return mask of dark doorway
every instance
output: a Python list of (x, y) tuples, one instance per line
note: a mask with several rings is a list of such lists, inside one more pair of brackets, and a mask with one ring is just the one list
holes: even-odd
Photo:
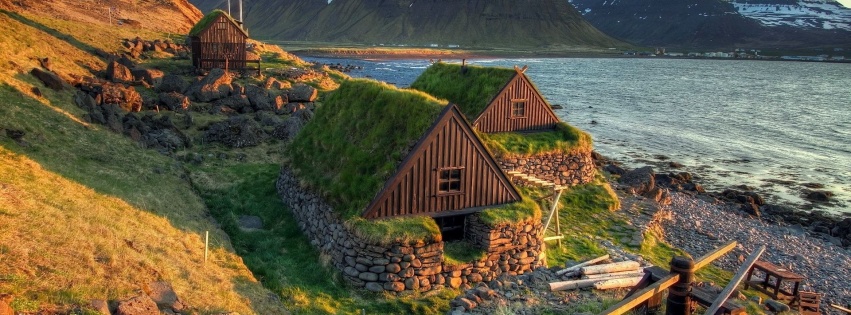
[(438, 217), (434, 219), (441, 231), (442, 237), (444, 242), (451, 241), (458, 241), (464, 239), (465, 231), (465, 223), (467, 215), (458, 215), (452, 216)]

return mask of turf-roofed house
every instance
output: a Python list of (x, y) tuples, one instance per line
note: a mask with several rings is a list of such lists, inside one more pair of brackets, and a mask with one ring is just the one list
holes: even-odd
[(372, 80), (354, 79), (346, 81), (335, 91), (327, 95), (315, 116), (288, 146), (277, 188), (284, 202), (293, 212), (304, 232), (353, 285), (373, 291), (426, 291), (443, 287), (457, 287), (493, 279), (503, 273), (521, 274), (541, 265), (542, 239), (541, 210), (535, 202), (518, 192), (485, 147), (458, 107), (418, 91), (402, 89)]
[(202, 18), (190, 31), (188, 35), (190, 41), (192, 64), (196, 69), (209, 70), (214, 68), (238, 70), (247, 70), (250, 63), (257, 63), (257, 68), (251, 70), (259, 70), (259, 60), (249, 60), (246, 43), (249, 36), (242, 23), (238, 22), (225, 12), (221, 10), (214, 10)]
[(588, 134), (560, 120), (553, 111), (552, 107), (525, 73), (527, 67), (500, 68), (438, 62), (429, 66), (410, 87), (456, 104), (466, 116), (503, 169), (517, 181), (569, 186), (591, 182), (595, 174), (595, 167), (591, 156), (592, 142)]

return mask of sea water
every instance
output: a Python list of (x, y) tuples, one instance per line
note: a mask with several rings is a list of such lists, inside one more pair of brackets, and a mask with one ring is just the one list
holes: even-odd
[[(593, 137), (597, 152), (633, 167), (653, 165), (657, 172), (692, 172), (709, 191), (718, 191), (742, 184), (764, 194), (769, 202), (851, 215), (851, 75), (851, 64), (732, 60), (629, 58), (544, 58), (540, 59), (490, 59), (468, 60), (470, 64), (507, 67), (528, 65), (527, 74), (550, 103), (564, 106), (554, 111), (561, 119), (590, 133)], [(360, 66), (364, 69), (348, 73), (354, 77), (368, 77), (406, 87), (429, 65), (429, 60), (394, 60), (374, 61), (343, 59), (304, 58), (310, 61)], [(827, 190), (835, 195), (829, 204), (812, 203), (803, 198), (807, 190)], [(683, 164), (683, 168), (671, 170), (668, 166), (671, 161)]]

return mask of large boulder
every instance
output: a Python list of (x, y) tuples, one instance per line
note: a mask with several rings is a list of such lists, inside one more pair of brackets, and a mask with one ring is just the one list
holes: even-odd
[(139, 295), (126, 300), (119, 301), (115, 315), (159, 315), (160, 313), (155, 302), (149, 297), (145, 295)]
[(236, 112), (241, 112), (245, 113), (247, 111), (244, 109), (250, 109), (251, 105), (247, 96), (243, 95), (233, 95), (229, 97), (217, 100), (218, 101), (213, 102), (213, 111), (217, 113), (222, 112), (221, 108), (225, 108), (226, 113), (228, 108)]
[(141, 111), (143, 102), (141, 96), (133, 87), (129, 87), (119, 84), (106, 84), (103, 86), (102, 103), (105, 104), (116, 104), (124, 110), (130, 112), (137, 112)]
[(266, 137), (265, 133), (258, 123), (252, 119), (242, 116), (234, 116), (225, 121), (213, 124), (205, 132), (203, 138), (205, 142), (219, 142), (229, 147), (238, 148), (255, 146), (261, 143)]
[(172, 92), (183, 93), (187, 89), (189, 85), (184, 79), (179, 76), (171, 74), (163, 76), (161, 82), (155, 89), (159, 92), (169, 93)]
[(289, 102), (313, 102), (317, 98), (318, 92), (315, 88), (302, 83), (299, 83), (294, 85), (288, 94), (288, 98)]
[(290, 82), (286, 81), (281, 81), (277, 79), (274, 77), (269, 77), (266, 81), (264, 85), (265, 88), (268, 89), (281, 90), (293, 88)]
[(254, 110), (258, 111), (265, 110), (275, 110), (275, 105), (272, 98), (266, 89), (253, 84), (249, 84), (245, 86), (245, 94), (248, 98), (250, 103)]
[(133, 82), (134, 78), (132, 73), (130, 69), (120, 63), (113, 61), (108, 64), (106, 72), (106, 77), (107, 79), (117, 83), (122, 83)]
[(131, 71), (133, 76), (134, 80), (147, 82), (148, 84), (156, 87), (162, 84), (162, 82), (164, 75), (163, 71), (155, 69), (145, 69), (135, 69)]
[(627, 190), (636, 195), (644, 195), (655, 188), (654, 172), (651, 166), (647, 166), (640, 168), (624, 173), (619, 180), (621, 184), (625, 186)]
[(211, 70), (209, 74), (200, 80), (192, 84), (187, 90), (186, 95), (189, 96), (191, 100), (199, 102), (210, 102), (230, 96), (233, 91), (231, 76), (221, 69), (216, 68)]
[(190, 105), (190, 101), (188, 97), (182, 94), (175, 92), (168, 93), (159, 93), (159, 103), (169, 110), (173, 111), (182, 110), (187, 110)]
[(50, 71), (43, 70), (39, 68), (33, 68), (30, 73), (39, 80), (44, 83), (45, 86), (54, 90), (62, 90), (69, 87), (68, 83), (61, 79), (57, 74)]

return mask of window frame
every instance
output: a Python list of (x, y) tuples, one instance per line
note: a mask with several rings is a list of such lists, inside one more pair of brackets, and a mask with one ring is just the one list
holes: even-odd
[[(465, 166), (456, 166), (454, 167), (443, 167), (435, 169), (437, 173), (436, 178), (436, 191), (438, 196), (444, 196), (453, 195), (464, 194), (463, 184), (465, 176)], [(448, 190), (442, 190), (442, 184), (446, 183), (449, 185)], [(452, 175), (452, 171), (458, 171), (458, 177), (453, 179)], [(451, 190), (452, 183), (457, 183), (457, 190)], [(444, 172), (449, 172), (447, 178), (442, 177)]]
[[(522, 119), (526, 118), (526, 105), (529, 101), (526, 99), (512, 99), (511, 101), (510, 114), (510, 118), (515, 119)], [(516, 105), (521, 105), (519, 107)], [(518, 115), (518, 111), (520, 112)]]

